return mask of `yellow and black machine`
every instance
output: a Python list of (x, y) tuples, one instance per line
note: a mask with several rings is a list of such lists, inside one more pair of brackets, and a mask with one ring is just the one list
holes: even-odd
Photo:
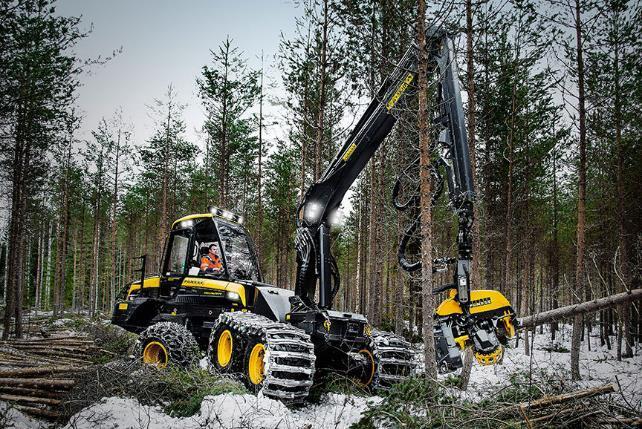
[[(210, 365), (220, 372), (241, 374), (248, 386), (262, 389), (266, 396), (297, 402), (306, 398), (319, 370), (341, 371), (368, 388), (385, 388), (412, 375), (416, 368), (415, 355), (409, 342), (397, 335), (373, 329), (362, 314), (333, 310), (333, 302), (340, 285), (339, 269), (331, 252), (329, 218), (338, 208), (346, 192), (394, 126), (406, 100), (416, 94), (417, 48), (412, 46), (384, 83), (321, 178), (308, 189), (298, 208), (296, 241), (297, 273), (295, 291), (264, 284), (253, 245), (238, 215), (212, 206), (206, 213), (184, 217), (174, 222), (166, 247), (160, 275), (145, 278), (144, 263), (140, 280), (132, 284), (114, 308), (113, 323), (139, 334), (138, 353), (143, 362), (163, 366), (169, 364), (188, 365), (196, 359), (200, 349), (206, 349)], [(433, 28), (428, 31), (431, 71), (439, 74), (436, 124), (440, 128), (438, 142), (444, 153), (435, 165), (446, 173), (450, 203), (459, 221), (457, 258), (435, 259), (436, 266), (453, 265), (453, 283), (434, 289), (434, 293), (447, 292), (449, 297), (439, 305), (434, 316), (436, 359), (442, 373), (462, 367), (461, 350), (471, 346), (479, 363), (493, 364), (500, 360), (507, 340), (515, 335), (515, 314), (505, 296), (494, 290), (470, 290), (474, 190), (458, 79), (451, 38), (443, 31)], [(401, 267), (409, 271), (419, 270), (421, 264), (408, 262), (405, 255), (409, 238), (419, 225), (416, 220), (400, 242), (399, 259)], [(396, 207), (403, 210), (408, 206), (395, 202)], [(436, 168), (433, 175), (441, 177)]]

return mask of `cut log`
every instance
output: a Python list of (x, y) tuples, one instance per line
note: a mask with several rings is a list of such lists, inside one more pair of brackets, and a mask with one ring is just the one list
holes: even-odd
[(521, 403), (518, 407), (527, 410), (532, 410), (544, 408), (580, 399), (587, 398), (604, 394), (615, 392), (615, 387), (613, 384), (609, 384), (593, 388), (589, 388), (554, 396), (547, 396), (533, 401)]
[(0, 378), (5, 378), (30, 376), (52, 374), (59, 373), (76, 372), (82, 370), (82, 368), (75, 366), (41, 366), (37, 367), (32, 367), (19, 369), (7, 370), (0, 370)]
[(609, 425), (624, 425), (628, 426), (637, 427), (642, 426), (642, 417), (631, 418), (617, 417), (610, 418), (603, 418), (598, 420), (598, 424)]
[(0, 386), (0, 392), (11, 394), (17, 394), (27, 396), (49, 398), (59, 399), (67, 392), (61, 391), (50, 390), (46, 390), (31, 388), (25, 388), (13, 386)]
[(75, 383), (75, 381), (71, 379), (55, 379), (33, 378), (0, 378), (0, 386), (13, 386), (36, 387), (68, 388), (73, 386)]
[(65, 338), (37, 338), (33, 339), (20, 339), (4, 340), (0, 341), (0, 344), (6, 344), (11, 345), (15, 344), (26, 345), (50, 345), (48, 344), (56, 345), (61, 344), (76, 345), (91, 345), (95, 344), (94, 341), (81, 338), (77, 339)]
[(24, 402), (34, 404), (52, 405), (55, 406), (60, 405), (62, 401), (58, 399), (46, 398), (39, 397), (25, 396), (5, 394), (0, 393), (0, 400), (6, 401), (17, 402)]
[(56, 352), (68, 354), (71, 356), (86, 355), (92, 350), (84, 347), (74, 347), (62, 346), (46, 345), (30, 346), (24, 345), (16, 345), (15, 347), (20, 350), (30, 353), (45, 352)]
[(14, 405), (13, 407), (18, 410), (28, 413), (35, 416), (44, 417), (52, 419), (56, 419), (60, 417), (60, 413), (55, 412), (45, 408), (29, 407), (31, 406)]
[(76, 357), (72, 354), (61, 352), (42, 350), (33, 350), (28, 353), (36, 355), (40, 358), (44, 358), (50, 361), (59, 363), (63, 362), (68, 363), (76, 363), (82, 365), (89, 365), (93, 363), (88, 360)]
[(550, 423), (552, 420), (557, 419), (565, 418), (569, 415), (575, 415), (578, 411), (578, 409), (574, 407), (571, 408), (558, 410), (550, 414), (528, 420), (531, 425), (535, 425), (544, 422)]
[(580, 314), (591, 313), (621, 304), (635, 300), (642, 299), (642, 289), (635, 289), (630, 291), (601, 298), (594, 300), (562, 307), (528, 316), (519, 320), (520, 329), (528, 329), (539, 325), (556, 321), (574, 316)]

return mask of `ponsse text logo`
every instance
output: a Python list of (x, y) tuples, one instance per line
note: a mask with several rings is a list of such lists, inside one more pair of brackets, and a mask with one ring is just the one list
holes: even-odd
[(484, 305), (487, 305), (491, 303), (491, 298), (483, 298), (483, 299), (471, 301), (470, 306), (471, 307), (476, 307)]

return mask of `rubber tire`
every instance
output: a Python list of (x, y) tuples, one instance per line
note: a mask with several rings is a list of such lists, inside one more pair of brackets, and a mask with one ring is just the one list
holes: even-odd
[[(207, 356), (210, 363), (214, 369), (220, 373), (236, 373), (241, 371), (243, 360), (242, 358), (244, 354), (243, 339), (238, 336), (237, 332), (226, 323), (219, 323), (219, 325), (211, 332), (208, 344)], [(217, 357), (217, 350), (219, 337), (224, 330), (229, 330), (232, 335), (232, 352), (231, 361), (223, 368), (219, 363)]]
[(180, 324), (172, 322), (159, 322), (145, 329), (139, 336), (136, 346), (136, 351), (135, 356), (142, 361), (142, 353), (148, 343), (152, 341), (158, 341), (165, 347), (168, 353), (169, 360), (168, 365), (172, 365), (184, 368), (188, 368), (198, 363), (200, 352), (198, 345), (192, 333), (184, 326)]
[(265, 377), (259, 384), (255, 384), (250, 381), (249, 370), (249, 365), (250, 357), (252, 350), (256, 344), (261, 344), (266, 345), (265, 341), (255, 336), (253, 336), (248, 342), (244, 354), (243, 365), (241, 371), (243, 381), (246, 386), (250, 392), (257, 393), (261, 390), (265, 380)]

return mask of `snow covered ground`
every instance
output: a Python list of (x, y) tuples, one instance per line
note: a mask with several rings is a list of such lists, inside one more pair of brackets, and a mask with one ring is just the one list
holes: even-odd
[(300, 409), (290, 409), (278, 401), (263, 397), (248, 394), (240, 395), (225, 394), (221, 395), (206, 397), (201, 406), (200, 412), (189, 418), (176, 418), (165, 415), (158, 407), (142, 406), (132, 399), (116, 398), (106, 398), (100, 403), (86, 409), (71, 418), (67, 428), (147, 428), (151, 429), (182, 428), (346, 428), (358, 421), (368, 402), (381, 400), (377, 398), (367, 398), (333, 394), (327, 394), (321, 404), (308, 406)]
[[(277, 428), (283, 429), (306, 428), (346, 428), (358, 421), (368, 405), (382, 400), (378, 397), (366, 398), (352, 395), (326, 394), (318, 404), (310, 404), (301, 408), (288, 408), (278, 401), (255, 395), (224, 394), (205, 398), (198, 413), (191, 417), (183, 418), (171, 417), (164, 413), (161, 408), (141, 405), (135, 399), (111, 397), (85, 409), (73, 416), (66, 427), (70, 429), (101, 428)], [(549, 333), (535, 335), (531, 356), (525, 356), (522, 340), (519, 347), (507, 350), (502, 364), (490, 367), (473, 366), (469, 388), (466, 392), (452, 391), (465, 399), (476, 401), (509, 384), (510, 376), (517, 371), (532, 372), (535, 383), (541, 371), (552, 375), (570, 384), (570, 352), (549, 351), (570, 349), (570, 327), (564, 326), (555, 344), (551, 343)], [(627, 402), (638, 409), (642, 407), (642, 357), (639, 350), (635, 357), (618, 362), (615, 353), (599, 346), (599, 338), (591, 337), (591, 351), (587, 350), (586, 341), (582, 345), (580, 366), (583, 379), (579, 386), (593, 386), (608, 383), (620, 384), (622, 391), (615, 394), (614, 400)], [(7, 427), (23, 428), (46, 427), (44, 423), (25, 416), (15, 410), (7, 412), (5, 404), (0, 403), (0, 414), (7, 414), (4, 423)]]
[[(474, 364), (468, 390), (460, 393), (461, 397), (474, 401), (482, 399), (490, 391), (495, 391), (507, 385), (511, 374), (520, 371), (532, 374), (535, 382), (543, 372), (565, 382), (570, 384), (570, 356), (571, 326), (563, 325), (557, 335), (556, 341), (552, 343), (550, 333), (545, 330), (543, 334), (535, 333), (531, 356), (526, 356), (524, 349), (524, 343), (521, 339), (518, 347), (505, 350), (503, 364), (484, 367)], [(634, 357), (620, 361), (616, 360), (615, 337), (611, 337), (613, 349), (609, 350), (600, 346), (599, 335), (590, 337), (591, 351), (588, 350), (587, 341), (582, 342), (580, 353), (580, 373), (583, 381), (577, 383), (577, 387), (591, 387), (611, 383), (616, 384), (616, 391), (621, 388), (621, 392), (616, 393), (615, 400), (628, 402), (628, 404), (641, 410), (642, 406), (642, 350), (637, 350)], [(551, 350), (568, 350), (561, 352)]]

